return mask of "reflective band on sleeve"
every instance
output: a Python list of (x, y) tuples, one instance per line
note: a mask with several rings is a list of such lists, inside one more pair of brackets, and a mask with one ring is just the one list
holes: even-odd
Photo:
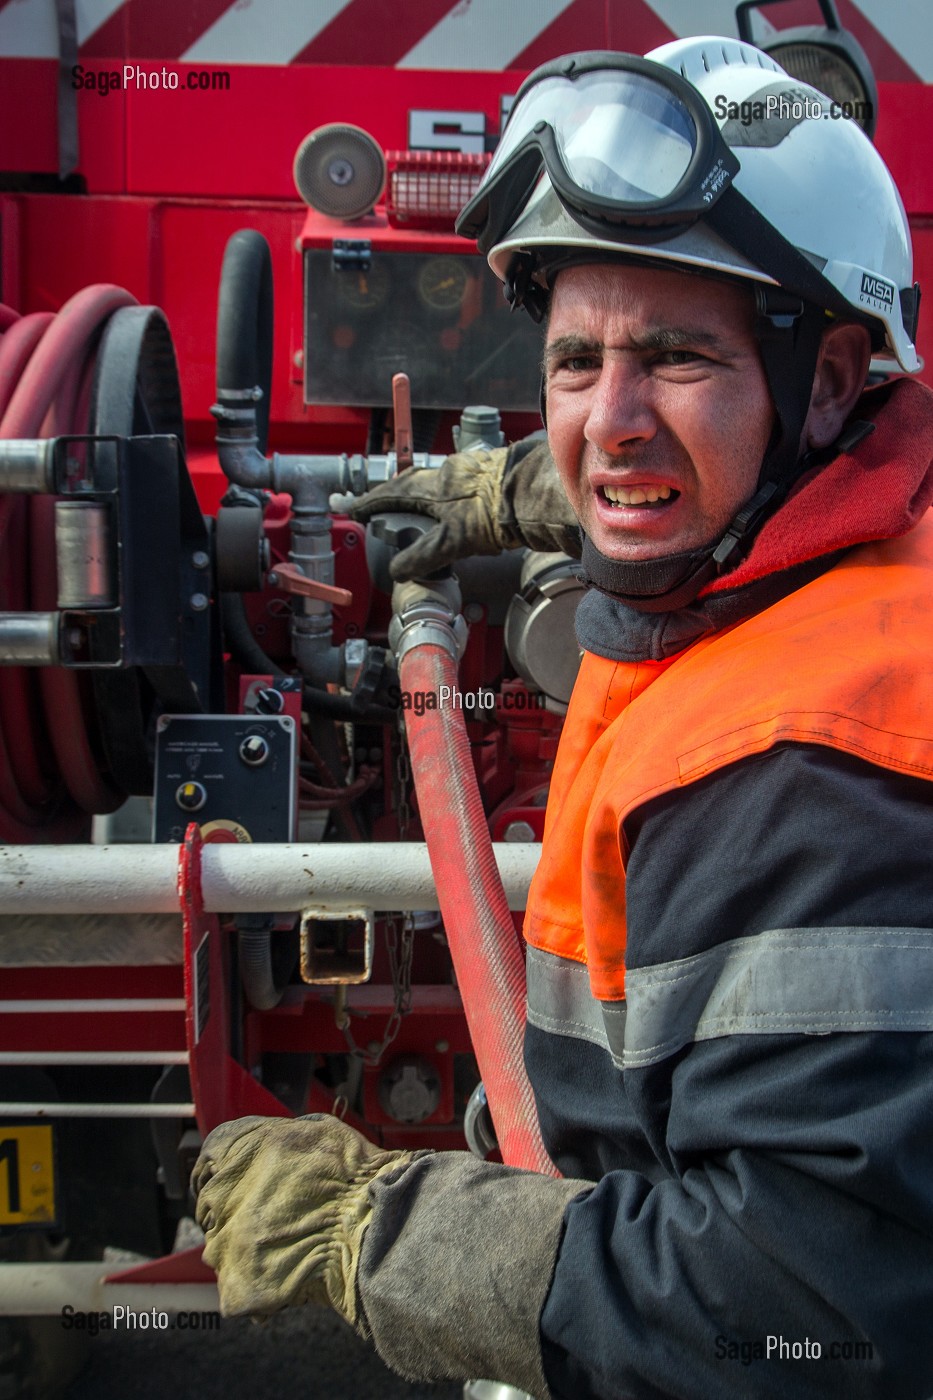
[(627, 1007), (623, 1068), (642, 1068), (664, 1059), (691, 1042), (742, 1034), (823, 1034), (860, 1031), (933, 1031), (933, 929), (842, 927), (771, 930), (736, 940), (685, 959), (626, 972)]
[(544, 1031), (589, 1041), (610, 1053), (617, 1066), (621, 1068), (625, 1030), (626, 1002), (601, 1002), (592, 995), (587, 967), (572, 960), (528, 946), (526, 964), (528, 1006), (527, 1017), (530, 1024)]

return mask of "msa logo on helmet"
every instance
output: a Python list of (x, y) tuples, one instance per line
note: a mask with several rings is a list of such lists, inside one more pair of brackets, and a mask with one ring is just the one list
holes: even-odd
[[(894, 310), (894, 286), (884, 279), (863, 272), (861, 280), (861, 289), (860, 300), (869, 303), (877, 310), (886, 309)], [(877, 303), (882, 303), (881, 307)]]

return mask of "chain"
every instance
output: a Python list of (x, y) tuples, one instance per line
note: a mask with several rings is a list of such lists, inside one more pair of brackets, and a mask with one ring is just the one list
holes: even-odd
[(401, 915), (401, 937), (398, 933), (398, 922), (394, 914), (386, 922), (386, 937), (394, 997), (393, 1011), (386, 1026), (382, 1045), (378, 1053), (377, 1062), (387, 1047), (397, 1036), (402, 1020), (410, 1012), (412, 996), (411, 978), (414, 937), (414, 919), (410, 910)]
[[(402, 1021), (411, 1010), (412, 990), (411, 982), (414, 940), (414, 917), (412, 911), (406, 911), (399, 916), (393, 913), (387, 914), (384, 921), (386, 941), (393, 992), (393, 1009), (386, 1024), (381, 1043), (374, 1048), (365, 1050), (357, 1045), (349, 1026), (349, 1016), (344, 1016), (342, 1029), (351, 1054), (361, 1059), (364, 1065), (371, 1068), (379, 1064), (388, 1048), (398, 1035)], [(400, 840), (404, 840), (411, 820), (411, 810), (408, 798), (411, 782), (411, 770), (403, 714), (398, 712), (398, 746), (394, 771), (395, 801)]]
[(397, 718), (398, 732), (398, 746), (395, 769), (396, 809), (400, 840), (405, 840), (411, 817), (411, 812), (408, 796), (411, 785), (411, 771), (407, 738), (403, 711), (399, 709)]
[[(411, 1011), (412, 990), (411, 981), (414, 941), (414, 918), (411, 910), (401, 914), (401, 936), (399, 936), (399, 920), (395, 914), (387, 915), (385, 921), (386, 939), (393, 990), (393, 1009), (387, 1021), (381, 1043), (374, 1048), (363, 1049), (357, 1043), (350, 1029), (349, 1014), (343, 1017), (342, 1028), (350, 1053), (361, 1060), (366, 1067), (373, 1068), (379, 1065), (387, 1049), (398, 1035), (403, 1018)], [(334, 1113), (339, 1100), (335, 1100)]]

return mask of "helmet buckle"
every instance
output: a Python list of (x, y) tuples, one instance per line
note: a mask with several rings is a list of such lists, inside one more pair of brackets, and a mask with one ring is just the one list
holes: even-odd
[(791, 330), (803, 315), (805, 307), (802, 299), (778, 288), (757, 283), (755, 287), (757, 321), (756, 330), (759, 339)]

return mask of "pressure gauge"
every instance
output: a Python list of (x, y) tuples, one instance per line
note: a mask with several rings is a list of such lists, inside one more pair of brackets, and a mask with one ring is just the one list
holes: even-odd
[(424, 305), (433, 311), (442, 312), (453, 312), (460, 306), (467, 288), (468, 274), (462, 260), (454, 256), (438, 256), (425, 263), (418, 275), (417, 282), (418, 294)]
[(347, 306), (360, 311), (376, 309), (386, 301), (390, 287), (390, 278), (386, 263), (381, 260), (374, 260), (367, 269), (355, 268), (346, 268), (335, 274), (336, 284), (340, 298)]

